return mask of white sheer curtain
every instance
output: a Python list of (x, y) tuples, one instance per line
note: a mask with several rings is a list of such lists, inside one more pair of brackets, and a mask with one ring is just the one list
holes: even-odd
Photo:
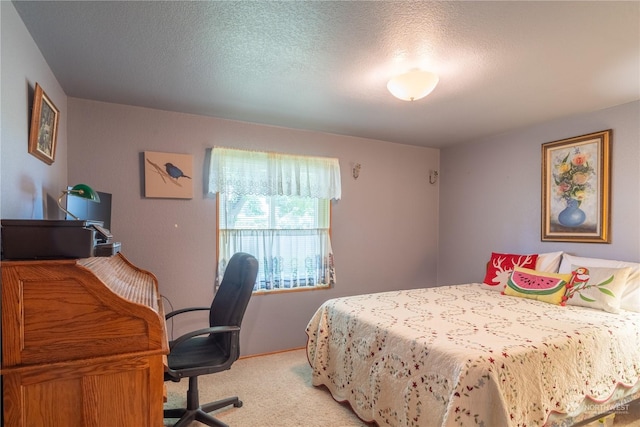
[(240, 251), (252, 254), (259, 260), (260, 268), (254, 291), (332, 286), (335, 282), (335, 274), (330, 236), (330, 199), (340, 199), (341, 193), (339, 164), (338, 159), (240, 150), (216, 147), (212, 150), (209, 180), (209, 194), (220, 193), (218, 210), (219, 232), (219, 244), (217, 282), (221, 280), (228, 261), (233, 254)]
[(209, 176), (209, 194), (222, 193), (229, 195), (274, 195), (299, 196), (337, 200), (341, 198), (341, 183), (339, 163), (338, 159), (334, 158), (303, 156), (216, 147), (212, 149)]
[(260, 262), (259, 274), (253, 291), (269, 291), (279, 289), (293, 289), (297, 288), (330, 286), (335, 283), (335, 275), (331, 245), (328, 229), (319, 230), (220, 230), (221, 252), (219, 263), (219, 271), (223, 271), (231, 255), (240, 251), (254, 254)]

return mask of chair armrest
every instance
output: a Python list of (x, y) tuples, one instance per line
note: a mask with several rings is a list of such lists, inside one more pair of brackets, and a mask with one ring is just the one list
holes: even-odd
[(187, 333), (170, 342), (170, 349), (172, 349), (191, 338), (202, 335), (215, 334), (222, 333), (235, 332), (240, 331), (240, 326), (216, 326), (201, 329)]
[(176, 315), (188, 312), (197, 311), (203, 310), (210, 311), (210, 307), (188, 307), (190, 308), (186, 308), (175, 310), (165, 315), (165, 319), (167, 320), (172, 317)]

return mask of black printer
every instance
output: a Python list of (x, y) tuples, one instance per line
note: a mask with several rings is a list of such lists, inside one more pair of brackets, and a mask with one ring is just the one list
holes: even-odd
[(1, 227), (2, 259), (46, 259), (83, 258), (95, 256), (110, 256), (120, 251), (120, 243), (112, 242), (112, 236), (109, 230), (105, 229), (101, 221), (80, 220), (2, 219)]

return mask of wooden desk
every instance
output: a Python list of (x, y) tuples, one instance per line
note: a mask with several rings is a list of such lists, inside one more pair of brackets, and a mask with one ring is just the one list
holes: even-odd
[(2, 261), (2, 346), (3, 404), (5, 425), (13, 427), (41, 426), (134, 427), (163, 426), (163, 397), (164, 375), (163, 359), (168, 352), (167, 336), (161, 299), (155, 275), (133, 266), (121, 253), (113, 256), (70, 260), (40, 261)]

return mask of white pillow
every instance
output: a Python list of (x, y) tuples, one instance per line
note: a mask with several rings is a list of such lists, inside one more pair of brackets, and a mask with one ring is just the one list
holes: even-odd
[(620, 268), (631, 267), (626, 286), (623, 292), (620, 308), (631, 311), (640, 312), (640, 263), (638, 263), (594, 258), (578, 257), (564, 253), (559, 269), (559, 273), (570, 273), (572, 265), (578, 265), (586, 267), (597, 267)]
[(560, 265), (563, 253), (562, 251), (557, 251), (559, 252), (543, 253), (538, 254), (538, 256), (535, 270), (540, 271), (546, 272), (557, 273)]
[(566, 297), (567, 297), (566, 304), (587, 307), (606, 311), (612, 313), (619, 313), (622, 297), (631, 268), (586, 267), (581, 265), (572, 265), (572, 273), (573, 279), (567, 288)]

